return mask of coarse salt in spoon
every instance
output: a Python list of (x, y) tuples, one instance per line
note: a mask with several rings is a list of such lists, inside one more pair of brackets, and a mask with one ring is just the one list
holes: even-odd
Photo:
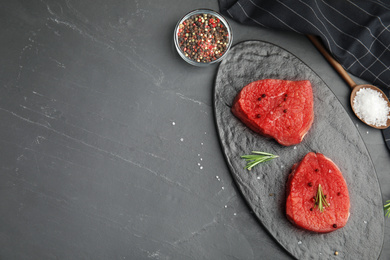
[(383, 94), (375, 89), (370, 88), (370, 85), (366, 86), (362, 85), (364, 87), (354, 89), (354, 99), (351, 98), (351, 102), (355, 114), (360, 118), (364, 120), (366, 124), (371, 125), (378, 127), (384, 127), (388, 125), (389, 115), (390, 109), (388, 103), (382, 96)]
[(322, 54), (352, 89), (350, 97), (350, 101), (352, 109), (355, 114), (361, 121), (370, 126), (377, 129), (387, 129), (390, 125), (390, 103), (386, 95), (378, 88), (372, 85), (357, 85), (343, 68), (326, 50), (322, 44), (315, 36), (307, 35), (307, 36), (315, 46)]

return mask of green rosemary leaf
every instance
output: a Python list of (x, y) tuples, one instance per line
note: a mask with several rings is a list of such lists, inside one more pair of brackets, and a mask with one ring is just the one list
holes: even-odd
[(259, 151), (252, 151), (252, 153), (257, 154), (266, 155), (271, 156), (275, 156), (273, 154)]
[(250, 160), (254, 160), (258, 158), (260, 156), (256, 155), (244, 155), (240, 157), (247, 160), (247, 161)]
[(384, 208), (386, 212), (385, 216), (390, 217), (390, 200), (387, 200), (386, 203), (388, 203), (384, 205)]
[(241, 158), (246, 160), (247, 162), (245, 169), (251, 170), (252, 168), (260, 163), (262, 163), (273, 159), (279, 157), (279, 156), (264, 152), (256, 151), (252, 151), (252, 154), (248, 155), (242, 155)]
[(323, 212), (325, 207), (329, 207), (329, 205), (326, 200), (326, 196), (323, 193), (322, 189), (321, 184), (319, 184), (316, 196), (315, 197), (315, 204), (314, 208), (317, 207), (321, 211), (319, 212)]

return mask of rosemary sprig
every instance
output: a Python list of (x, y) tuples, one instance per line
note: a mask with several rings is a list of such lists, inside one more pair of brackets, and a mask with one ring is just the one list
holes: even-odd
[(388, 203), (384, 205), (384, 208), (386, 212), (385, 216), (390, 217), (390, 200), (387, 200), (386, 203)]
[(245, 169), (251, 170), (253, 167), (260, 163), (268, 161), (273, 159), (279, 157), (279, 156), (264, 152), (256, 151), (252, 151), (253, 154), (249, 155), (244, 155), (240, 157), (244, 159), (247, 161), (247, 166), (246, 164)]
[(321, 213), (322, 212), (324, 211), (324, 207), (329, 207), (329, 205), (326, 200), (326, 196), (323, 193), (321, 186), (321, 184), (319, 184), (317, 192), (315, 199), (315, 204), (314, 208), (317, 206)]

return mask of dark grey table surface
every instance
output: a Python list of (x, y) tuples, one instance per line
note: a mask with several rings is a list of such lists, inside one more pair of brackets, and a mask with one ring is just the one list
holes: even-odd
[[(177, 54), (172, 41), (174, 27), (178, 19), (190, 10), (203, 7), (218, 10), (218, 1), (199, 0), (163, 1), (96, 1), (55, 0), (27, 1), (3, 0), (0, 4), (0, 90), (0, 259), (292, 259), (265, 230), (251, 212), (234, 183), (224, 158), (218, 138), (213, 110), (213, 87), (218, 65), (199, 69), (186, 64)], [(267, 41), (286, 49), (298, 57), (316, 72), (334, 92), (354, 121), (369, 151), (380, 182), (384, 202), (390, 198), (390, 154), (385, 145), (381, 131), (364, 126), (352, 114), (348, 104), (350, 89), (304, 36), (291, 33), (244, 26), (230, 20), (234, 33), (234, 43), (249, 40)], [(390, 259), (390, 220), (386, 220), (384, 245), (380, 259)], [(353, 77), (359, 84), (364, 82)]]

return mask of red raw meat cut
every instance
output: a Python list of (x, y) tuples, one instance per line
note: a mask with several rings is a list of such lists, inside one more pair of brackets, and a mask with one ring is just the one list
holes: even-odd
[[(336, 230), (345, 226), (349, 217), (349, 213), (350, 203), (347, 185), (338, 167), (330, 159), (319, 153), (310, 152), (305, 156), (301, 162), (294, 165), (288, 179), (287, 188), (286, 213), (289, 220), (297, 226), (307, 230), (322, 233), (330, 232)], [(329, 205), (321, 212), (319, 208), (315, 203), (315, 198), (320, 184), (323, 192), (326, 197), (326, 201)]]
[(233, 114), (252, 130), (264, 136), (273, 138), (282, 145), (288, 146), (300, 143), (310, 128), (314, 119), (312, 86), (310, 82), (306, 80), (300, 81), (292, 81), (273, 79), (265, 79), (250, 83), (242, 89), (235, 99), (231, 110)]

